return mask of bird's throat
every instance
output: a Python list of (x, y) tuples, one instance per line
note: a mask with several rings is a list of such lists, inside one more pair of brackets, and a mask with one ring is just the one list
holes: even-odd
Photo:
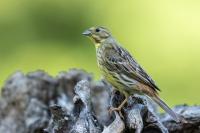
[(98, 48), (100, 48), (98, 47), (102, 44), (98, 43), (95, 43), (95, 47)]

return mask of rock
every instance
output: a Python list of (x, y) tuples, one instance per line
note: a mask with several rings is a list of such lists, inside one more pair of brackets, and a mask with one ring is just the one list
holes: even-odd
[(107, 113), (110, 106), (118, 106), (124, 98), (124, 96), (118, 92), (113, 90), (112, 86), (103, 80), (97, 81), (93, 81), (91, 74), (88, 73), (82, 70), (72, 69), (67, 72), (61, 72), (55, 78), (40, 70), (41, 71), (32, 72), (25, 75), (21, 72), (17, 72), (10, 77), (6, 82), (4, 86), (1, 90), (0, 105), (0, 133), (40, 133), (44, 132), (49, 133), (110, 133), (114, 132), (117, 133), (130, 133), (134, 132), (139, 133), (165, 133), (169, 132), (176, 133), (200, 133), (200, 106), (194, 106), (180, 105), (175, 107), (174, 111), (181, 115), (188, 123), (177, 123), (171, 119), (168, 114), (160, 114), (157, 110), (157, 106), (149, 99), (147, 97), (138, 95), (130, 96), (128, 102), (122, 110), (123, 118), (119, 116), (118, 112), (114, 112), (111, 114)]

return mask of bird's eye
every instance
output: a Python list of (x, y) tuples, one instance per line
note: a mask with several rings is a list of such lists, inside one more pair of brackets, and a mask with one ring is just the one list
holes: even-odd
[(97, 32), (100, 32), (100, 29), (98, 28), (97, 27), (95, 31)]

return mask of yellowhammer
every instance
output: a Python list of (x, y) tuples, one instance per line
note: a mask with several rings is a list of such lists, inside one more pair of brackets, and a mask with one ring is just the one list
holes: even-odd
[(156, 85), (154, 81), (152, 79), (142, 68), (130, 54), (127, 50), (121, 47), (120, 43), (115, 40), (111, 34), (106, 28), (102, 27), (93, 27), (83, 32), (83, 35), (88, 36), (94, 42), (96, 49), (97, 59), (98, 65), (103, 75), (108, 82), (115, 88), (125, 95), (125, 99), (121, 104), (119, 107), (110, 109), (113, 111), (121, 111), (122, 108), (127, 101), (129, 95), (135, 94), (143, 94), (151, 98), (152, 99), (173, 118), (176, 122), (180, 122), (182, 118), (173, 111), (158, 97), (158, 93), (159, 89)]

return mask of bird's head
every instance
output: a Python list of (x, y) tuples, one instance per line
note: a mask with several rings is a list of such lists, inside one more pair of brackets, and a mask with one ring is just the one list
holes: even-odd
[(99, 45), (104, 41), (111, 36), (110, 32), (105, 28), (100, 26), (98, 27), (92, 27), (84, 31), (82, 34), (90, 38), (91, 38), (92, 41), (97, 45)]

